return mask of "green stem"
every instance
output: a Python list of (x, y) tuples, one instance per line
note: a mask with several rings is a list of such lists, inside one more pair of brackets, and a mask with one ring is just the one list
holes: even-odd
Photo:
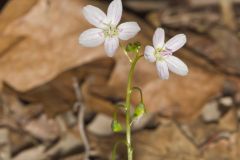
[(132, 60), (128, 54), (128, 53), (121, 43), (120, 42), (120, 46), (124, 53), (127, 57), (130, 63), (132, 63)]
[(133, 151), (131, 141), (131, 120), (130, 105), (131, 107), (130, 103), (131, 97), (132, 81), (135, 68), (136, 65), (138, 61), (142, 56), (141, 54), (139, 57), (138, 53), (132, 62), (131, 65), (131, 66), (128, 77), (127, 91), (126, 96), (126, 106), (125, 104), (126, 108), (126, 139), (128, 154), (128, 160), (132, 160), (133, 158)]

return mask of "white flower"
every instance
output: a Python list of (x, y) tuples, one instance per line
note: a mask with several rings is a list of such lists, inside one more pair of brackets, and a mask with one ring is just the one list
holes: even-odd
[(183, 34), (179, 34), (175, 36), (169, 40), (165, 43), (164, 44), (165, 37), (165, 33), (163, 29), (162, 28), (158, 28), (155, 32), (153, 38), (153, 47), (151, 46), (146, 46), (145, 49), (144, 53), (144, 57), (151, 62), (156, 62), (156, 65), (159, 76), (163, 79), (168, 79), (169, 77), (169, 70), (179, 75), (183, 76), (187, 75), (188, 71), (188, 68), (185, 63), (178, 58), (172, 55), (173, 53), (174, 52), (181, 48), (186, 42), (186, 36)]
[(122, 15), (122, 1), (120, 0), (113, 0), (109, 6), (108, 8), (107, 15), (101, 10), (99, 8), (89, 5), (83, 8), (83, 14), (87, 20), (87, 21), (93, 25), (98, 28), (92, 28), (85, 31), (80, 35), (79, 39), (79, 43), (87, 47), (95, 47), (100, 45), (104, 43), (105, 50), (108, 56), (112, 57), (119, 46), (119, 39), (123, 40), (127, 40), (135, 36), (140, 30), (140, 29), (139, 25), (135, 22), (128, 22), (118, 25), (121, 19)]

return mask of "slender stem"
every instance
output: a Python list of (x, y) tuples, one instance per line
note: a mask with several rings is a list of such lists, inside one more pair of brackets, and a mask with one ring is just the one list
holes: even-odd
[(130, 62), (131, 63), (132, 63), (132, 59), (130, 57), (128, 53), (121, 43), (120, 42), (120, 46), (124, 53), (127, 57)]
[(132, 91), (136, 90), (137, 91), (140, 93), (141, 102), (143, 103), (143, 97), (142, 90), (138, 87), (132, 87)]
[(126, 106), (125, 104), (126, 108), (126, 139), (128, 154), (128, 160), (132, 160), (133, 158), (133, 151), (131, 141), (131, 120), (130, 103), (131, 96), (132, 82), (133, 76), (136, 64), (138, 61), (142, 56), (137, 54), (134, 60), (132, 61), (131, 66), (128, 77), (127, 91), (126, 96)]

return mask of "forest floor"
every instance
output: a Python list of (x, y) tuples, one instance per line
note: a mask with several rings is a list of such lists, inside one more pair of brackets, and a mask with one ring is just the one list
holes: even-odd
[[(83, 160), (87, 153), (92, 160), (109, 160), (114, 143), (124, 138), (124, 133), (115, 134), (111, 130), (112, 116), (115, 111), (115, 105), (124, 101), (126, 89), (127, 75), (129, 69), (127, 57), (119, 50), (114, 58), (106, 58), (103, 47), (93, 48), (84, 48), (78, 44), (78, 36), (90, 26), (81, 13), (81, 8), (88, 4), (95, 5), (106, 10), (107, 3), (93, 0), (6, 0), (2, 5), (0, 15), (0, 129), (0, 160)], [(154, 64), (141, 60), (137, 67), (134, 80), (134, 85), (142, 87), (147, 113), (139, 122), (134, 124), (133, 131), (134, 154), (135, 160), (239, 160), (240, 154), (240, 40), (240, 1), (212, 0), (153, 0), (149, 1), (123, 0), (124, 8), (123, 21), (137, 21), (142, 29), (138, 36), (133, 40), (140, 41), (144, 46), (152, 43), (152, 35), (156, 27), (163, 27), (167, 35), (167, 39), (178, 33), (183, 33), (187, 35), (187, 44), (175, 54), (189, 66), (189, 76), (181, 77), (171, 74), (169, 81), (163, 81), (158, 78)], [(126, 160), (126, 150), (124, 146), (118, 146), (118, 160)], [(140, 96), (135, 95), (131, 98), (133, 106), (137, 104)], [(86, 150), (86, 142), (80, 135), (85, 132), (90, 150)], [(84, 122), (78, 117), (82, 107), (84, 107)], [(123, 121), (124, 113), (119, 117)], [(84, 124), (85, 130), (79, 129)], [(76, 91), (80, 93), (78, 100)]]

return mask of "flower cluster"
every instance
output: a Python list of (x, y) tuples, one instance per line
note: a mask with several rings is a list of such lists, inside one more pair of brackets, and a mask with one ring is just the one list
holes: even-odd
[[(107, 16), (103, 11), (96, 7), (89, 5), (83, 8), (83, 14), (87, 21), (95, 27), (87, 30), (82, 33), (79, 38), (79, 43), (87, 47), (95, 47), (100, 45), (104, 43), (104, 47), (107, 54), (110, 57), (114, 56), (114, 54), (119, 46), (119, 40), (128, 40), (134, 37), (141, 30), (139, 26), (136, 22), (126, 22), (119, 25), (122, 15), (122, 0), (113, 0), (109, 6), (107, 12)], [(158, 28), (155, 32), (153, 38), (153, 46), (145, 46), (144, 56), (148, 61), (152, 62), (156, 62), (156, 65), (159, 76), (163, 79), (169, 79), (169, 70), (179, 75), (184, 76), (188, 74), (188, 69), (186, 65), (178, 58), (171, 54), (176, 51), (182, 47), (186, 42), (186, 36), (183, 34), (179, 34), (175, 36), (169, 40), (165, 43), (165, 34), (163, 28)]]

